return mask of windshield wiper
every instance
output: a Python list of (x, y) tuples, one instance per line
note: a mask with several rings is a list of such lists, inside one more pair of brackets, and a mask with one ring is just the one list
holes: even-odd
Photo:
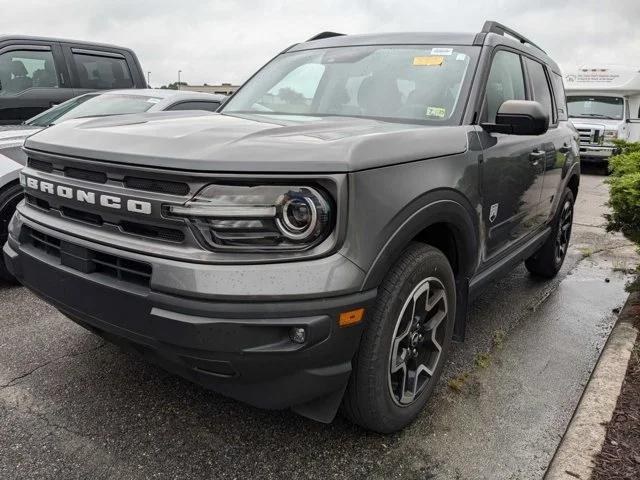
[(594, 113), (584, 113), (580, 115), (577, 117), (584, 118), (600, 118), (605, 119), (618, 120), (618, 118), (611, 116), (602, 114)]

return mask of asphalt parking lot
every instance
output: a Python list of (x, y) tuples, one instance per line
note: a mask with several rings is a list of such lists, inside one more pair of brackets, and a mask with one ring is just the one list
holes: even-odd
[(634, 263), (634, 250), (621, 236), (604, 233), (602, 216), (607, 193), (603, 175), (583, 174), (570, 253), (559, 277), (549, 282), (535, 281), (521, 267), (486, 290), (471, 308), (467, 342), (456, 345), (439, 389), (420, 419), (403, 433), (387, 436), (366, 433), (339, 417), (331, 426), (315, 423), (288, 412), (261, 411), (206, 391), (124, 352), (77, 326), (22, 287), (0, 287), (0, 479), (56, 478), (129, 479), (166, 478), (196, 479), (205, 478), (489, 478), (500, 479), (541, 478), (568, 423), (616, 317), (615, 312), (625, 302), (626, 267)]

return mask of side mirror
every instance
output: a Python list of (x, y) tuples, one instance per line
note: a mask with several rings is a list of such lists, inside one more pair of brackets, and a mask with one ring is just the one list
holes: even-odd
[(507, 100), (500, 106), (496, 116), (496, 124), (486, 123), (480, 125), (487, 131), (490, 132), (519, 135), (540, 135), (545, 133), (548, 129), (550, 120), (547, 113), (539, 102), (523, 100)]

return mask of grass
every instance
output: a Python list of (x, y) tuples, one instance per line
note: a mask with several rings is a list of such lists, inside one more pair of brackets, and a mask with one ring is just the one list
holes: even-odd
[(502, 348), (507, 333), (501, 329), (493, 331), (491, 348), (486, 352), (481, 352), (477, 353), (474, 359), (474, 370), (462, 372), (447, 382), (451, 390), (457, 393), (461, 393), (471, 377), (475, 373), (481, 369), (486, 369), (491, 365), (493, 358), (492, 354), (494, 350), (498, 350)]
[(592, 256), (594, 253), (594, 249), (593, 249), (589, 247), (581, 247), (580, 249), (579, 247), (579, 252), (582, 254), (583, 258), (587, 258)]
[(470, 376), (470, 372), (464, 372), (459, 374), (448, 382), (448, 387), (459, 394), (463, 389)]
[(506, 336), (506, 332), (501, 329), (497, 329), (499, 330), (494, 331), (492, 338), (492, 343), (493, 347), (500, 349), (502, 348), (504, 340)]
[(475, 363), (476, 367), (484, 369), (491, 365), (491, 354), (487, 352), (482, 352), (484, 353), (479, 353), (476, 355), (474, 363)]

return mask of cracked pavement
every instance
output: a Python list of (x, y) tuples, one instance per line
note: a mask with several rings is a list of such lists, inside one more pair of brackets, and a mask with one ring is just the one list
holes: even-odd
[[(330, 425), (317, 424), (286, 411), (274, 412), (258, 410), (197, 387), (107, 343), (72, 322), (22, 287), (0, 286), (0, 479), (47, 479), (354, 478), (530, 479), (541, 478), (569, 421), (616, 317), (612, 311), (624, 303), (625, 268), (638, 260), (632, 247), (619, 235), (606, 234), (601, 226), (607, 192), (600, 175), (583, 175), (570, 253), (559, 277), (547, 283), (530, 278), (522, 266), (489, 287), (471, 306), (466, 343), (455, 345), (441, 384), (420, 419), (403, 433), (385, 436), (364, 432), (339, 417)], [(452, 391), (446, 384), (453, 378), (462, 379), (459, 392)]]

